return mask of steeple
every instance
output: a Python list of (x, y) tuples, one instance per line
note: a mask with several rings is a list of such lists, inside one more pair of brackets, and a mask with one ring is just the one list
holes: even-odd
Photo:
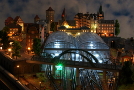
[(65, 20), (66, 19), (65, 8), (64, 9), (61, 16), (62, 20)]
[(98, 16), (98, 20), (103, 20), (104, 18), (104, 12), (102, 10), (102, 5), (100, 5), (99, 10), (97, 14)]
[(40, 20), (39, 16), (37, 14), (34, 18), (34, 23), (35, 23), (39, 20)]
[(99, 12), (101, 15), (103, 13), (102, 9), (102, 5), (100, 5)]

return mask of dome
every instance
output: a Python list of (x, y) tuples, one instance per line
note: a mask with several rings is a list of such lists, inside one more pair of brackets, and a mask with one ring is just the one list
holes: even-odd
[(89, 32), (86, 32), (82, 33), (78, 36), (76, 38), (78, 46), (80, 49), (86, 49), (84, 48), (91, 49), (108, 49), (108, 47), (104, 41), (103, 41), (101, 37), (94, 33)]
[[(50, 34), (50, 36), (48, 37), (46, 44), (45, 44), (45, 47), (51, 47), (52, 48), (52, 46), (51, 46), (53, 42), (53, 46), (58, 45), (58, 44), (63, 45), (63, 46), (61, 46), (61, 48), (70, 48), (73, 47), (73, 48), (77, 48), (75, 47), (76, 44), (75, 44), (75, 38), (72, 36), (67, 34), (67, 33), (61, 31), (53, 32), (52, 34)], [(51, 45), (50, 44), (51, 44)], [(64, 44), (64, 45), (63, 44)], [(71, 45), (71, 46), (70, 46)], [(64, 47), (63, 47), (64, 46)]]

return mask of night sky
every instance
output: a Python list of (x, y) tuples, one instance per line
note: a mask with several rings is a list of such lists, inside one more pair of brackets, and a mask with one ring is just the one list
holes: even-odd
[(61, 15), (64, 8), (66, 9), (67, 19), (73, 19), (75, 14), (79, 13), (77, 12), (87, 13), (85, 12), (93, 13), (97, 13), (98, 9), (101, 4), (105, 15), (105, 20), (114, 20), (118, 19), (120, 26), (121, 33), (118, 35), (121, 36), (123, 38), (127, 38), (134, 37), (134, 0), (0, 0), (0, 31), (4, 26), (4, 22), (6, 18), (10, 16), (10, 17), (15, 18), (15, 16), (20, 16), (23, 20), (26, 23), (30, 23), (34, 22), (33, 18), (37, 15), (42, 19), (45, 19), (46, 11), (50, 6), (55, 10), (55, 21), (59, 21), (57, 20), (61, 19)]

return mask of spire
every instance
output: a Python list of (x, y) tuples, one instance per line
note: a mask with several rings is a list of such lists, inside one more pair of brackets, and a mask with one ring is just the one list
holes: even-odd
[(62, 17), (61, 15), (63, 21), (64, 20), (65, 20), (66, 15), (65, 17), (66, 13), (65, 15), (65, 7), (62, 13)]
[(100, 5), (99, 12), (101, 14), (103, 14), (102, 7), (102, 5)]

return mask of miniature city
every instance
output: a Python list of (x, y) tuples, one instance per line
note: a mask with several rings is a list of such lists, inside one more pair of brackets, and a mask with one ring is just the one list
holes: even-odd
[[(34, 23), (24, 23), (20, 16), (16, 16), (15, 18), (9, 17), (5, 20), (5, 27), (0, 32), (0, 64), (1, 68), (0, 71), (10, 76), (10, 78), (15, 78), (14, 81), (17, 79), (19, 81), (19, 85), (23, 88), (19, 90), (118, 90), (120, 83), (122, 69), (125, 65), (129, 65), (128, 62), (132, 64), (132, 70), (133, 72), (134, 56), (134, 42), (133, 37), (126, 39), (117, 36), (120, 32), (120, 26), (118, 20), (104, 20), (104, 13), (101, 5), (96, 14), (89, 14), (89, 12), (85, 13), (78, 13), (75, 15), (73, 20), (67, 20), (66, 10), (64, 8), (61, 14), (61, 20), (54, 22), (54, 16), (55, 12), (50, 6), (46, 11), (46, 18), (41, 20), (37, 14), (34, 18)], [(133, 82), (131, 79), (129, 83)], [(133, 73), (129, 76), (132, 77)], [(13, 76), (9, 75), (12, 74)]]

